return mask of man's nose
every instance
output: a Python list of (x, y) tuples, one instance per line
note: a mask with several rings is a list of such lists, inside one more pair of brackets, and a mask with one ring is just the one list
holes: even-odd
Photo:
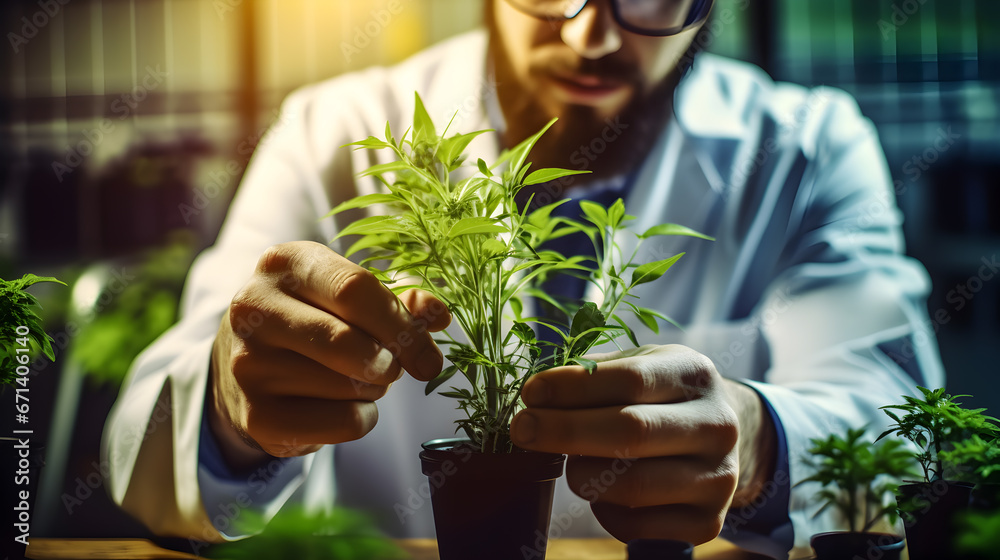
[(576, 17), (563, 22), (561, 30), (561, 40), (582, 57), (590, 59), (599, 59), (620, 49), (622, 45), (622, 32), (618, 27), (613, 17), (611, 2), (607, 0), (591, 0)]

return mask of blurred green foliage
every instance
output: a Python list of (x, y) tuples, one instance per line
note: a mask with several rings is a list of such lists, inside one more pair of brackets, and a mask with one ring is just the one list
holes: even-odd
[(68, 361), (78, 365), (94, 382), (121, 385), (133, 360), (153, 341), (174, 324), (178, 317), (179, 301), (185, 277), (195, 254), (193, 237), (179, 233), (165, 246), (151, 250), (140, 257), (137, 265), (124, 267), (130, 279), (115, 293), (107, 293), (108, 287), (104, 287), (107, 303), (94, 310), (94, 314), (83, 318), (69, 350)]
[[(391, 541), (379, 532), (371, 518), (361, 512), (344, 508), (336, 508), (331, 512), (319, 514), (310, 513), (300, 506), (292, 507), (286, 506), (276, 514), (259, 535), (213, 547), (208, 556), (212, 558), (231, 560), (277, 560), (293, 558), (297, 560), (387, 560), (404, 559), (409, 556)], [(250, 511), (242, 511), (240, 519), (250, 527), (263, 525), (260, 516)]]

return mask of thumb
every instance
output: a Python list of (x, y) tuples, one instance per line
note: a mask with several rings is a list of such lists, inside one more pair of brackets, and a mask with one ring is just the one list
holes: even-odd
[(429, 331), (436, 332), (444, 329), (451, 323), (451, 315), (446, 305), (426, 290), (413, 289), (400, 294), (399, 298), (413, 317), (423, 319), (427, 323)]

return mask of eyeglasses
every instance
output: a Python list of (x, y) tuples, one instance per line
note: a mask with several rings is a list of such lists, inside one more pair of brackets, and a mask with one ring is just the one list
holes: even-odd
[[(675, 35), (700, 24), (707, 18), (714, 0), (611, 0), (613, 14), (618, 25), (625, 30), (642, 35), (660, 37)], [(506, 0), (514, 7), (520, 11), (538, 18), (553, 21), (561, 21), (577, 17), (590, 0)]]

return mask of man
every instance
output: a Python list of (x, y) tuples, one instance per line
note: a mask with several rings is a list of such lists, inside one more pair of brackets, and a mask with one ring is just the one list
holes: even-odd
[(575, 165), (594, 172), (571, 185), (549, 185), (542, 196), (596, 197), (622, 192), (638, 229), (665, 222), (678, 222), (717, 238), (713, 243), (685, 238), (661, 242), (653, 251), (664, 256), (689, 251), (667, 279), (638, 291), (642, 301), (685, 325), (685, 332), (642, 335), (643, 348), (604, 355), (594, 376), (574, 367), (544, 371), (523, 387), (525, 408), (512, 422), (512, 440), (522, 448), (570, 454), (553, 511), (553, 534), (611, 534), (623, 540), (644, 537), (708, 541), (719, 534), (776, 556), (807, 545), (810, 534), (838, 527), (827, 515), (813, 519), (815, 486), (794, 484), (808, 476), (800, 460), (810, 438), (883, 420), (877, 408), (913, 391), (916, 384), (942, 385), (943, 376), (925, 317), (926, 273), (905, 257), (889, 175), (873, 129), (843, 93), (775, 84), (754, 67), (703, 54), (692, 65), (685, 55), (711, 9), (711, 0), (495, 0), (486, 2), (487, 32), (460, 36), (390, 69), (372, 69), (305, 88), (289, 97), (274, 131), (259, 147), (215, 246), (200, 257), (189, 277), (182, 321), (138, 359), (105, 431), (113, 498), (158, 533), (212, 540), (241, 536), (239, 517), (248, 507), (270, 515), (290, 499), (318, 507), (337, 500), (386, 512), (384, 526), (394, 536), (428, 536), (432, 527), (416, 456), (419, 442), (451, 434), (452, 406), (422, 395), (422, 385), (441, 371), (443, 358), (427, 332), (445, 328), (450, 319), (440, 302), (425, 293), (410, 292), (399, 302), (364, 270), (324, 246), (349, 219), (321, 219), (330, 207), (377, 186), (355, 175), (382, 156), (339, 146), (381, 132), (386, 121), (401, 132), (411, 116), (415, 89), (436, 121), (457, 114), (452, 130), (497, 129), (469, 147), (488, 162), (554, 117), (561, 118), (532, 153), (534, 168)]

